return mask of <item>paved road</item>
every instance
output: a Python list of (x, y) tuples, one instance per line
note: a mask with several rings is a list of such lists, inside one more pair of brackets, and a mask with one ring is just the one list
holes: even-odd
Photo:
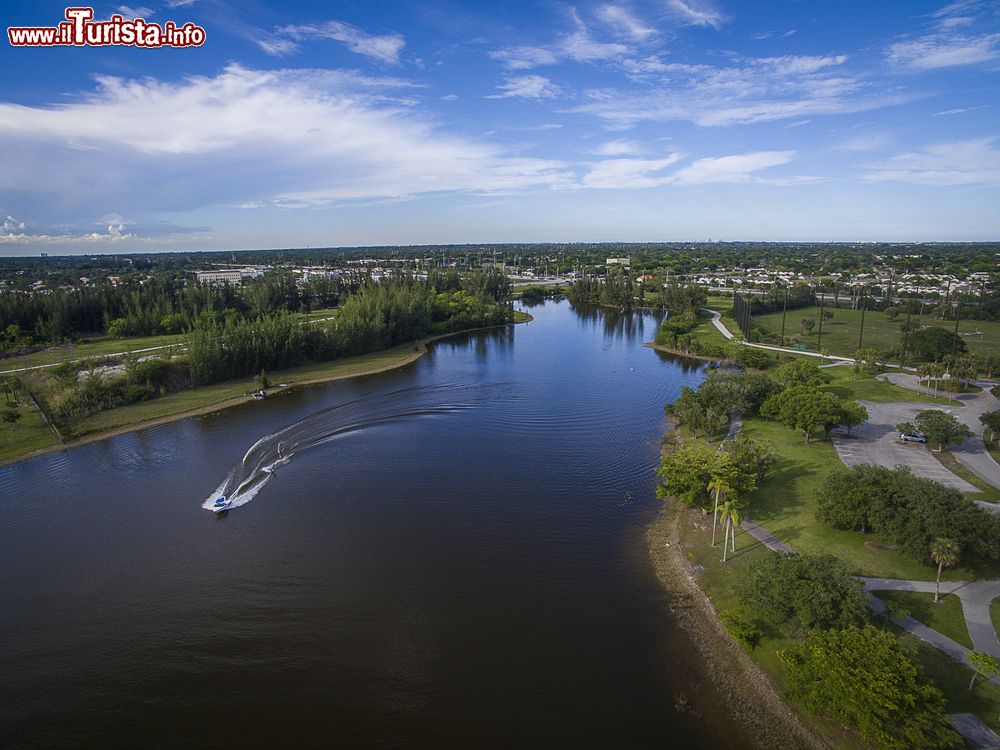
[[(950, 396), (962, 404), (961, 408), (953, 409), (945, 408), (941, 409), (953, 414), (973, 431), (973, 437), (967, 439), (960, 445), (951, 449), (952, 454), (971, 471), (994, 487), (1000, 488), (1000, 466), (987, 451), (983, 440), (984, 426), (979, 420), (980, 415), (1000, 408), (1000, 403), (989, 391), (993, 384), (991, 381), (979, 381), (975, 383), (984, 389), (981, 393), (967, 394), (957, 394)], [(888, 373), (882, 377), (899, 386), (923, 392), (934, 392), (919, 384), (916, 376), (904, 373)], [(924, 405), (924, 408), (942, 408)]]
[[(917, 411), (929, 408), (927, 403), (909, 402), (876, 403), (859, 401), (869, 412), (869, 422), (854, 428), (851, 438), (834, 433), (832, 441), (839, 456), (845, 465), (874, 464), (891, 468), (900, 464), (909, 466), (916, 475), (934, 480), (965, 493), (973, 493), (979, 491), (976, 487), (947, 470), (930, 452), (926, 445), (917, 443), (905, 443), (898, 440), (898, 431), (894, 428), (897, 423), (912, 420)], [(957, 412), (960, 407), (943, 407), (943, 411)]]

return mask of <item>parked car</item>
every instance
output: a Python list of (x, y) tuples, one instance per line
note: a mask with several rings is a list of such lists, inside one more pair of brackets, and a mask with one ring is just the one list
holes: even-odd
[(899, 441), (909, 442), (926, 443), (927, 439), (925, 435), (920, 432), (911, 433), (899, 432)]

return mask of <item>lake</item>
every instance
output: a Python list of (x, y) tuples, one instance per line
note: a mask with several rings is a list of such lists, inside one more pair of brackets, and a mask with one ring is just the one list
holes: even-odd
[[(675, 359), (641, 346), (657, 332), (656, 316), (551, 302), (530, 308), (534, 322), (444, 339), (417, 362), (392, 372), (303, 389), (0, 468), (0, 744), (9, 747), (496, 747), (537, 746), (743, 748), (749, 744), (725, 714), (688, 636), (677, 627), (649, 563), (645, 531), (659, 510), (654, 490), (665, 404), (704, 378), (700, 363)], [(219, 488), (241, 485), (244, 504), (218, 516), (202, 506)], [(677, 696), (689, 698), (693, 711), (675, 711)]]

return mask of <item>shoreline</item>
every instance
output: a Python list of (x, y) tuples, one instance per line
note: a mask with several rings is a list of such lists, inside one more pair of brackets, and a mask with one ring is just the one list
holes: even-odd
[(643, 343), (643, 346), (660, 352), (676, 356), (707, 362), (717, 362), (721, 363), (727, 360), (721, 357), (713, 357), (702, 355), (698, 355), (684, 352), (684, 351), (662, 346), (651, 341)]
[[(708, 679), (721, 694), (728, 709), (760, 748), (794, 748), (804, 750), (817, 750), (832, 747), (793, 708), (782, 699), (774, 682), (754, 661), (750, 654), (729, 635), (709, 598), (700, 585), (697, 571), (687, 556), (683, 532), (691, 510), (677, 502), (665, 502), (659, 513), (647, 530), (648, 552), (656, 579), (673, 600), (670, 609), (676, 621), (692, 640), (707, 668)], [(663, 438), (668, 441), (672, 428)]]
[[(249, 394), (232, 397), (194, 408), (88, 434), (69, 441), (34, 450), (16, 457), (0, 461), (0, 468), (13, 465), (46, 454), (67, 450), (125, 434), (155, 427), (188, 418), (224, 410), (250, 401), (253, 397)], [(359, 372), (314, 377), (293, 383), (277, 392), (286, 393), (298, 388), (353, 378), (375, 375), (403, 367), (417, 361), (428, 352), (427, 345), (452, 336), (502, 328), (530, 322), (535, 319), (528, 313), (520, 311), (527, 318), (497, 325), (480, 327), (427, 336), (414, 342), (406, 343), (397, 346), (413, 346), (413, 350), (388, 364), (378, 366)], [(282, 375), (279, 371), (272, 374), (277, 380)], [(339, 360), (332, 360), (327, 364), (334, 364)]]

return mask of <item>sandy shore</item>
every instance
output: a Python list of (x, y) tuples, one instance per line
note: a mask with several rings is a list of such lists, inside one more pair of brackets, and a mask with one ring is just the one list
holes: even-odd
[[(66, 450), (131, 432), (137, 431), (200, 415), (216, 412), (251, 401), (253, 397), (248, 394), (222, 400), (200, 407), (111, 429), (98, 432), (62, 443), (29, 452), (23, 455), (0, 462), (0, 467), (20, 462), (43, 454)], [(525, 312), (528, 317), (524, 320), (499, 325), (468, 329), (426, 337), (417, 342), (412, 352), (402, 355), (391, 363), (359, 372), (317, 377), (295, 382), (280, 392), (289, 392), (297, 388), (351, 378), (369, 376), (400, 368), (410, 364), (426, 354), (428, 350), (427, 345), (439, 340), (453, 336), (515, 325), (530, 322), (534, 318)], [(272, 373), (273, 378), (280, 379), (281, 372)]]
[(691, 510), (679, 502), (667, 502), (647, 533), (650, 557), (657, 578), (671, 596), (671, 610), (679, 625), (688, 633), (707, 666), (708, 677), (723, 696), (734, 719), (759, 746), (768, 750), (813, 750), (832, 747), (781, 698), (773, 681), (726, 631), (712, 603), (699, 585), (698, 575), (687, 555), (685, 536)]

